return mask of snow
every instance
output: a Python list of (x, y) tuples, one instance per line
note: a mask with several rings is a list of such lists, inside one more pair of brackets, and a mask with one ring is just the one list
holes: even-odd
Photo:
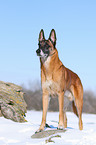
[[(43, 112), (32, 111), (28, 111), (26, 115), (26, 119), (29, 121), (25, 123), (20, 123), (14, 122), (10, 120), (3, 118), (5, 117), (0, 117), (0, 145), (44, 145), (46, 144), (46, 140), (47, 140), (51, 137), (48, 137), (40, 139), (32, 139), (31, 137), (39, 127), (40, 123), (41, 123), (42, 113)], [(83, 114), (83, 124), (84, 128), (81, 132), (78, 128), (78, 119), (73, 113), (67, 112), (68, 125), (67, 130), (66, 132), (62, 133), (56, 133), (62, 137), (54, 137), (51, 139), (55, 142), (48, 142), (47, 145), (59, 145), (57, 144), (64, 145), (96, 145), (96, 115), (90, 114)], [(57, 127), (58, 123), (59, 113), (57, 112), (48, 112), (47, 115), (47, 123), (52, 126)], [(50, 135), (53, 136), (55, 135)]]

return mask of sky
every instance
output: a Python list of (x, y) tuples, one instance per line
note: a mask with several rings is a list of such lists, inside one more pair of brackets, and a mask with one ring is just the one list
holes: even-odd
[(13, 0), (0, 0), (0, 80), (2, 81), (11, 82), (20, 85), (24, 85), (28, 87), (36, 84), (40, 82), (40, 63), (39, 59), (36, 54), (36, 50), (38, 47), (38, 39), (40, 30), (43, 29), (45, 34), (46, 39), (48, 38), (50, 33), (51, 29), (55, 29), (57, 38), (57, 42), (56, 47), (59, 53), (59, 57), (65, 66), (78, 74), (82, 82), (84, 89), (89, 89), (95, 91), (96, 87), (96, 0), (55, 0)]

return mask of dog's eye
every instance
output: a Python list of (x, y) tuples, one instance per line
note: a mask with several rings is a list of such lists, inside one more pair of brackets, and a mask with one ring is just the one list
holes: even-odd
[(50, 46), (46, 43), (41, 43), (39, 42), (38, 44), (39, 48), (43, 49), (47, 48), (45, 49), (49, 49)]
[(50, 46), (47, 44), (45, 44), (45, 47), (47, 50)]

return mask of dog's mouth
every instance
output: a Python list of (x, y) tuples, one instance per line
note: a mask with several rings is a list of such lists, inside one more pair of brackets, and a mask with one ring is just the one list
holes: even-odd
[(42, 58), (44, 58), (48, 57), (48, 54), (45, 54), (42, 50), (41, 48), (41, 50), (39, 49), (36, 50), (37, 56), (38, 56)]

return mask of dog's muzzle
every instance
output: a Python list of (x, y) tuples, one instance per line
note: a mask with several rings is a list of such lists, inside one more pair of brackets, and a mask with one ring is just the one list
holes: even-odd
[(39, 49), (36, 50), (37, 56), (41, 56), (40, 55), (41, 50)]
[(43, 49), (38, 49), (36, 50), (37, 56), (42, 57), (47, 57), (48, 55), (49, 54), (45, 54), (42, 50)]

